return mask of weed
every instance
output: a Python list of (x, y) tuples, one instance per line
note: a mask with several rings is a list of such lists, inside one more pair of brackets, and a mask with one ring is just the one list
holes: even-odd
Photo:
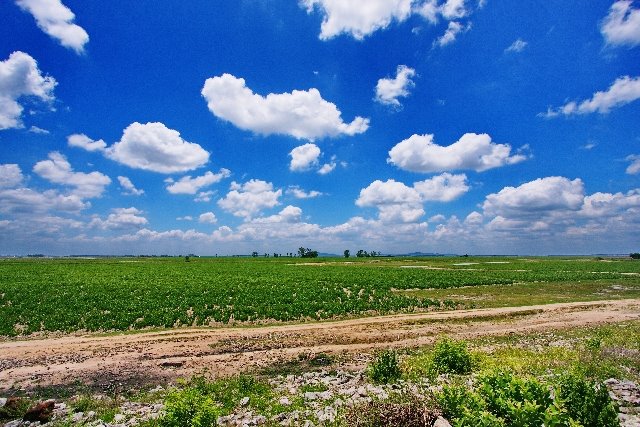
[(436, 342), (433, 352), (433, 369), (439, 374), (447, 373), (450, 374), (469, 374), (472, 370), (472, 356), (467, 347), (466, 341), (462, 340), (459, 341), (451, 339), (445, 337)]
[(369, 364), (367, 372), (370, 379), (376, 383), (390, 383), (395, 381), (401, 377), (401, 373), (396, 352), (392, 350), (386, 350), (377, 354), (376, 358)]

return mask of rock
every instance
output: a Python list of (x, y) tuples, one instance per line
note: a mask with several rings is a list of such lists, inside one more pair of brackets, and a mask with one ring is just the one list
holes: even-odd
[(250, 398), (248, 397), (244, 397), (240, 400), (239, 405), (243, 407), (248, 405)]
[(46, 423), (50, 421), (55, 404), (55, 400), (46, 400), (35, 405), (28, 410), (23, 417), (23, 421)]
[(432, 427), (451, 427), (451, 424), (444, 418), (440, 416), (439, 416), (434, 423)]
[(305, 400), (309, 400), (314, 401), (312, 400), (317, 400), (318, 396), (319, 395), (315, 392), (305, 392), (303, 397), (304, 397)]
[(285, 406), (289, 406), (291, 404), (289, 400), (286, 396), (279, 398), (279, 404)]
[(84, 417), (84, 413), (82, 412), (76, 412), (78, 413), (74, 413), (72, 417), (72, 422), (77, 423), (81, 422), (82, 421)]
[(6, 427), (18, 427), (22, 425), (23, 421), (21, 420), (15, 420), (8, 422), (3, 426)]
[(6, 398), (0, 398), (0, 408), (5, 406), (7, 402), (8, 399)]
[(317, 397), (323, 400), (328, 400), (332, 398), (332, 393), (329, 391), (324, 391), (317, 394)]
[(119, 414), (121, 413), (114, 415), (113, 421), (114, 423), (119, 424), (125, 421), (126, 417), (124, 414)]

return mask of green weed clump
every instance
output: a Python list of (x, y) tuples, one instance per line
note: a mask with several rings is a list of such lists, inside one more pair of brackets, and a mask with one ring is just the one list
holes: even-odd
[(386, 350), (379, 353), (376, 357), (370, 364), (367, 371), (369, 378), (376, 383), (390, 383), (394, 382), (400, 378), (402, 373), (398, 361), (397, 353), (392, 350)]
[(433, 352), (433, 368), (436, 373), (441, 374), (467, 374), (471, 373), (473, 364), (472, 361), (472, 356), (467, 346), (467, 342), (463, 340), (454, 340), (445, 337), (436, 342)]
[(546, 426), (587, 427), (612, 427), (618, 425), (617, 411), (604, 386), (587, 379), (579, 374), (568, 374), (555, 383), (550, 383), (534, 378), (519, 377), (507, 372), (495, 371), (479, 376), (473, 387), (458, 384), (446, 385), (436, 397), (444, 413), (456, 427), (473, 426), (509, 426), (532, 427)]
[(273, 401), (272, 393), (268, 385), (248, 375), (241, 375), (233, 378), (213, 382), (209, 382), (203, 377), (196, 377), (186, 383), (182, 389), (174, 390), (167, 395), (165, 402), (165, 410), (166, 414), (159, 422), (160, 427), (208, 427), (217, 425), (217, 417), (230, 414), (238, 405), (242, 398), (249, 398), (249, 405), (258, 410), (263, 410), (271, 405)]

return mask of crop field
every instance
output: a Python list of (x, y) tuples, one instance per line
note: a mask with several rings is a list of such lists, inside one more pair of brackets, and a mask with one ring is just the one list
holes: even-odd
[(35, 259), (0, 259), (0, 336), (22, 335), (42, 331), (119, 331), (132, 329), (219, 325), (240, 322), (302, 321), (449, 308), (509, 305), (640, 297), (640, 263), (629, 259), (561, 258), (397, 258), (332, 259), (266, 258), (193, 258), (188, 263), (182, 258)]

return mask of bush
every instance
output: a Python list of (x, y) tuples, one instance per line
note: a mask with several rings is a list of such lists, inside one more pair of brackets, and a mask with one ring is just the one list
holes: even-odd
[(558, 393), (572, 419), (578, 422), (585, 427), (607, 427), (619, 426), (619, 422), (617, 416), (617, 409), (609, 395), (605, 386), (586, 379), (578, 374), (573, 373), (564, 376), (560, 381)]
[[(477, 381), (474, 389), (461, 385), (446, 385), (436, 397), (444, 413), (456, 427), (471, 426), (505, 426), (538, 427), (542, 425), (550, 427), (609, 427), (618, 426), (617, 410), (613, 404), (604, 385), (598, 385), (578, 374), (565, 375), (556, 385), (543, 382), (533, 378), (520, 378), (508, 373), (498, 371), (480, 376)], [(555, 398), (550, 391), (556, 389)]]
[(471, 372), (472, 368), (472, 357), (467, 347), (467, 343), (463, 340), (458, 341), (447, 338), (443, 338), (435, 344), (433, 352), (433, 366), (435, 371), (439, 374), (447, 373), (460, 374), (467, 374)]
[(379, 383), (390, 383), (400, 378), (401, 374), (396, 352), (392, 350), (385, 350), (377, 355), (374, 361), (372, 361), (368, 368), (368, 374), (372, 381)]
[(199, 387), (190, 387), (185, 389), (172, 392), (167, 396), (165, 403), (165, 408), (166, 414), (160, 422), (160, 427), (209, 427), (217, 425), (217, 418), (220, 414), (216, 404), (212, 398), (204, 393)]

